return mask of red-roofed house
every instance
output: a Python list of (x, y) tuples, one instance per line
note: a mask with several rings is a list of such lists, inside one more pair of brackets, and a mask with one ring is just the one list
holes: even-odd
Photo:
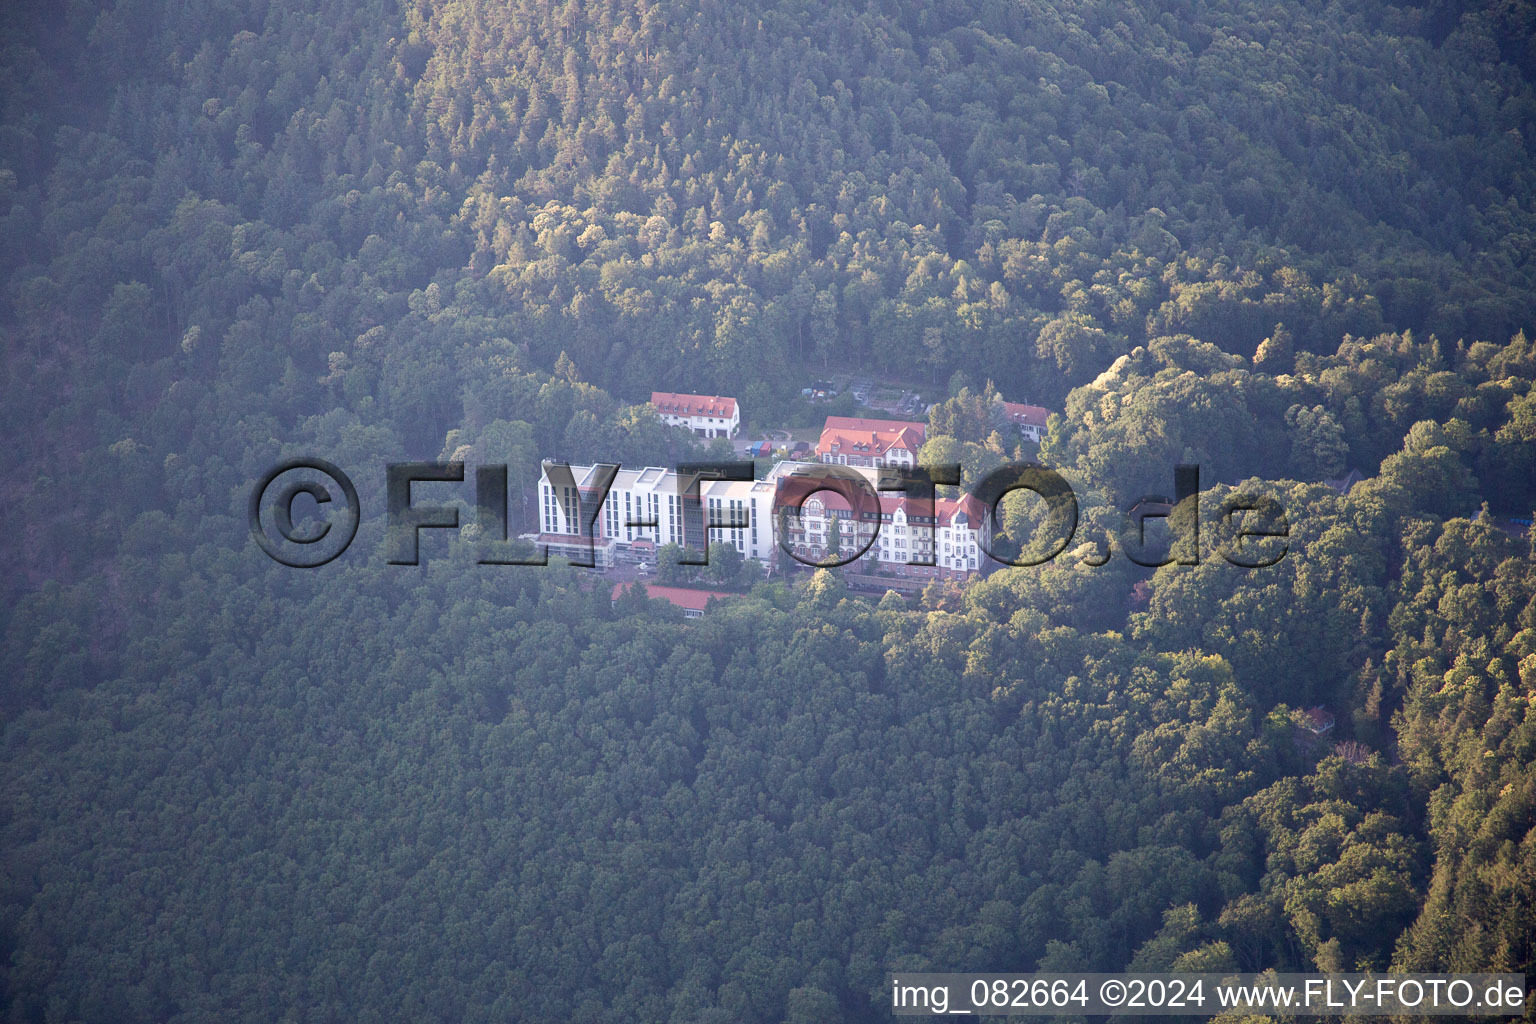
[(653, 392), (650, 403), (663, 421), (670, 425), (683, 426), (706, 438), (725, 437), (734, 439), (740, 428), (740, 415), (738, 403), (731, 397)]
[[(702, 616), (710, 600), (737, 597), (741, 595), (730, 593), (671, 586), (644, 584), (648, 598), (665, 600), (673, 605), (682, 609), (685, 618), (697, 618)], [(635, 584), (617, 583), (613, 588), (611, 599), (616, 602), (626, 588)]]
[(1021, 403), (1003, 402), (1004, 411), (1009, 423), (1013, 425), (1028, 439), (1038, 443), (1045, 431), (1050, 412), (1046, 408)]
[(926, 425), (916, 422), (832, 416), (827, 418), (816, 452), (819, 460), (824, 463), (865, 467), (902, 466), (910, 467), (916, 465), (918, 452), (926, 439)]

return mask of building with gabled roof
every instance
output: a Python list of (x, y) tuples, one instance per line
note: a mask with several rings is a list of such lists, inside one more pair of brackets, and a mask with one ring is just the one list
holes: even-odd
[(1320, 704), (1304, 710), (1302, 714), (1305, 728), (1317, 736), (1334, 728), (1335, 722), (1335, 715)]
[(823, 463), (869, 468), (888, 466), (915, 466), (920, 449), (926, 440), (926, 425), (916, 422), (853, 417), (828, 416), (816, 450), (818, 460)]
[(1009, 423), (1028, 439), (1038, 443), (1044, 435), (1050, 411), (1042, 407), (1012, 402), (1003, 402), (1004, 413)]
[(956, 499), (937, 498), (926, 511), (917, 500), (899, 492), (879, 491), (876, 471), (861, 466), (857, 469), (877, 496), (856, 510), (843, 494), (820, 483), (816, 466), (782, 463), (775, 467), (775, 540), (802, 558), (818, 561), (831, 555), (833, 524), (836, 520), (839, 558), (849, 557), (868, 545), (866, 557), (876, 563), (872, 568), (905, 577), (929, 578), (966, 576), (983, 569), (986, 549), (990, 541), (989, 516), (983, 503), (969, 492)]
[[(711, 600), (732, 598), (742, 596), (734, 593), (646, 583), (642, 584), (647, 598), (664, 600), (683, 610), (684, 618), (701, 618)], [(616, 603), (627, 589), (638, 585), (620, 582), (614, 585), (610, 599)]]
[(656, 392), (652, 392), (650, 403), (664, 422), (676, 426), (682, 426), (705, 438), (725, 437), (734, 438), (740, 430), (740, 410), (737, 401), (732, 397)]

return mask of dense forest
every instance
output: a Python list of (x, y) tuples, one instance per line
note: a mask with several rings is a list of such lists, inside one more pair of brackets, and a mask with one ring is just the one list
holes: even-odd
[[(461, 1020), (787, 1022), (884, 1021), (888, 970), (1534, 970), (1536, 939), (1536, 11), (1529, 1), (867, 0), (334, 0), (0, 4), (0, 418), (5, 427), (0, 608), (0, 1015), (17, 1022)], [(904, 598), (852, 591), (835, 571), (772, 577), (697, 619), (568, 567), (478, 566), (472, 536), (425, 538), (420, 567), (386, 564), (383, 465), (403, 459), (503, 463), (521, 494), (545, 458), (667, 465), (705, 450), (644, 406), (653, 389), (735, 395), (755, 427), (815, 424), (801, 387), (833, 371), (888, 375), (937, 396), (924, 460), (963, 464), (967, 477), (1036, 457), (1074, 482), (1082, 517), (1071, 552)], [(1284, 560), (1248, 571), (1219, 558), (1145, 569), (1122, 555), (1121, 512), (1143, 495), (1168, 492), (1177, 463), (1200, 464), (1204, 509), (1247, 491), (1278, 501), (1291, 529)], [(320, 570), (278, 566), (251, 542), (244, 509), (257, 478), (292, 456), (324, 457), (353, 474), (366, 512), (353, 550)], [(1039, 449), (1017, 441), (999, 415), (1003, 397), (1055, 411)], [(1002, 510), (1002, 546), (1025, 546), (1041, 516), (1022, 498)]]

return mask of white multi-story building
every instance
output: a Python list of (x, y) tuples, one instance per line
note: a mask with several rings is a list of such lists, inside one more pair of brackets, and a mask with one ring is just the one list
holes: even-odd
[(552, 482), (546, 472), (539, 481), (540, 533), (524, 536), (556, 554), (584, 562), (588, 549), (579, 532), (594, 500), (603, 502), (593, 523), (591, 549), (595, 566), (606, 567), (625, 555), (644, 559), (664, 543), (702, 551), (712, 542), (731, 543), (741, 556), (772, 566), (790, 561), (780, 544), (808, 563), (823, 560), (830, 553), (835, 535), (840, 556), (846, 558), (869, 544), (865, 557), (849, 565), (855, 570), (879, 570), (910, 578), (969, 575), (984, 568), (984, 548), (990, 541), (989, 518), (981, 501), (968, 494), (956, 499), (936, 499), (929, 514), (923, 514), (916, 500), (897, 492), (878, 492), (875, 469), (853, 469), (869, 486), (857, 515), (837, 482), (815, 464), (780, 462), (763, 481), (699, 480), (696, 501), (681, 493), (678, 472), (665, 468), (620, 469), (604, 494), (597, 466), (571, 466), (571, 484)]
[[(921, 509), (917, 500), (899, 492), (875, 492), (878, 500), (867, 497), (857, 514), (842, 492), (816, 488), (816, 466), (793, 467), (780, 474), (776, 528), (785, 533), (790, 550), (807, 561), (818, 561), (831, 554), (835, 519), (839, 557), (846, 558), (868, 545), (867, 553), (852, 567), (887, 571), (903, 577), (965, 576), (983, 569), (986, 545), (990, 543), (989, 518), (983, 503), (968, 493), (957, 499), (937, 498), (929, 510)], [(867, 481), (871, 492), (877, 487), (877, 471), (860, 467), (854, 469)], [(799, 503), (799, 516), (787, 509)], [(796, 477), (810, 482), (797, 484)]]
[(549, 547), (551, 552), (568, 556), (571, 549), (585, 556), (585, 542), (577, 538), (593, 501), (603, 502), (591, 529), (597, 566), (609, 565), (621, 554), (644, 556), (665, 543), (703, 551), (710, 542), (730, 542), (743, 557), (768, 562), (772, 557), (772, 509), (774, 484), (768, 480), (734, 481), (700, 478), (696, 501), (685, 494), (690, 481), (670, 468), (619, 469), (603, 494), (597, 466), (571, 466), (572, 484), (552, 482), (546, 469), (539, 482), (540, 533), (526, 538)]
[(669, 425), (682, 426), (705, 438), (734, 438), (740, 429), (740, 411), (737, 401), (730, 397), (653, 392), (650, 403), (656, 410), (659, 417)]
[(774, 559), (773, 508), (775, 485), (773, 480), (747, 481), (704, 481), (701, 486), (701, 497), (704, 502), (710, 524), (740, 524), (732, 528), (711, 531), (711, 540), (731, 543), (742, 556), (770, 565)]

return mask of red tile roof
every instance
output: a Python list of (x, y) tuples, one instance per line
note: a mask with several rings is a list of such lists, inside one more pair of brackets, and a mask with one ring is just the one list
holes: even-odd
[(736, 399), (729, 397), (653, 392), (650, 402), (659, 412), (679, 416), (699, 416), (729, 419), (736, 413)]
[(926, 428), (922, 423), (845, 417), (828, 417), (816, 449), (818, 457), (826, 454), (882, 456), (894, 448), (908, 450), (915, 456), (926, 440)]
[(901, 421), (855, 417), (827, 416), (824, 425), (824, 430), (838, 429), (862, 432), (877, 431), (895, 432), (905, 428), (914, 430), (925, 438), (927, 427), (925, 423), (913, 421)]
[(957, 500), (941, 499), (936, 500), (939, 526), (950, 526), (956, 513), (963, 512), (967, 516), (969, 528), (974, 529), (979, 528), (987, 511), (983, 503), (973, 495), (967, 493)]
[[(850, 512), (851, 506), (845, 496), (833, 487), (849, 488), (856, 486), (847, 481), (811, 474), (786, 475), (777, 481), (775, 492), (775, 507), (803, 507), (813, 498), (829, 511)], [(861, 494), (862, 513), (866, 516), (873, 516), (877, 497), (859, 489), (853, 493)]]
[(1035, 426), (1043, 429), (1046, 425), (1050, 411), (1042, 407), (1004, 401), (1003, 406), (1008, 419), (1012, 423), (1023, 426)]
[[(793, 505), (798, 498), (801, 506), (813, 496), (826, 510), (847, 513), (851, 511), (849, 503), (841, 493), (828, 488), (814, 477), (786, 477), (781, 482), (778, 505)], [(986, 506), (972, 494), (965, 494), (957, 499), (937, 498), (932, 513), (939, 526), (951, 526), (956, 512), (965, 512), (971, 529), (979, 529), (986, 514)], [(879, 512), (891, 516), (898, 508), (909, 517), (919, 515), (917, 501), (899, 493), (881, 492), (879, 496)], [(875, 505), (866, 496), (862, 513), (866, 520), (874, 519)]]
[[(675, 606), (683, 609), (703, 611), (711, 599), (737, 597), (741, 595), (727, 592), (720, 592), (662, 585), (647, 584), (643, 584), (649, 598), (666, 600)], [(612, 600), (617, 601), (625, 589), (636, 585), (621, 582), (615, 584), (611, 596)]]

